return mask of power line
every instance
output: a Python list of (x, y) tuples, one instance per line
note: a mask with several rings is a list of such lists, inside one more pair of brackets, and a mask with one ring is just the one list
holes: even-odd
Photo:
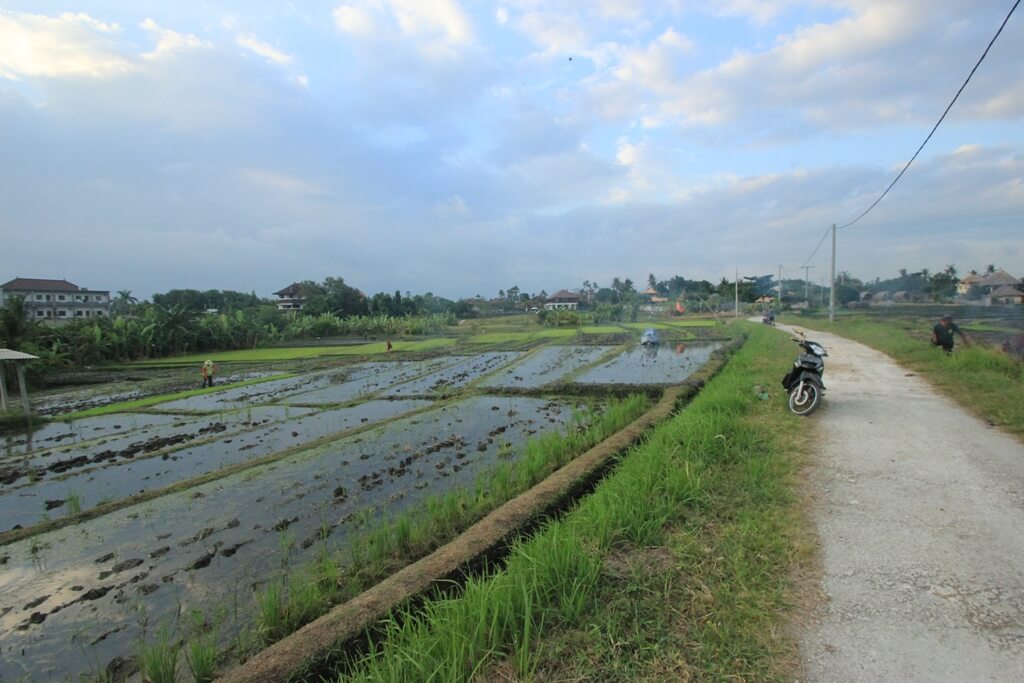
[(895, 178), (878, 198), (862, 213), (853, 220), (836, 229), (841, 229), (851, 226), (856, 223), (869, 213), (883, 199), (902, 176), (917, 157), (944, 119), (983, 61), (1010, 18), (1022, 0), (1016, 0), (1006, 17), (963, 83), (937, 122), (911, 158)]
[(829, 234), (831, 230), (831, 226), (826, 230), (818, 244), (809, 256), (800, 267), (801, 268), (805, 266), (809, 263), (825, 240)]

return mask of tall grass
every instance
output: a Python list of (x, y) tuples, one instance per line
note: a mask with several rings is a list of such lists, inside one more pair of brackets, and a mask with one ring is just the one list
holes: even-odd
[(155, 642), (149, 643), (143, 641), (139, 643), (138, 656), (138, 664), (144, 680), (150, 683), (174, 683), (180, 646), (173, 639), (165, 625), (159, 631)]
[[(794, 501), (794, 453), (801, 451), (798, 431), (808, 424), (786, 414), (782, 391), (773, 402), (760, 401), (759, 390), (789, 365), (785, 338), (768, 330), (753, 329), (747, 346), (683, 413), (652, 432), (647, 441), (634, 449), (604, 481), (569, 514), (530, 539), (517, 541), (503, 570), (468, 581), (459, 597), (434, 597), (419, 609), (407, 608), (387, 619), (383, 635), (364, 656), (339, 663), (340, 680), (376, 681), (508, 679), (509, 667), (524, 679), (555, 680), (782, 680), (792, 677), (794, 647), (781, 626), (788, 578), (795, 562), (808, 553), (800, 538), (805, 521)], [(779, 357), (778, 369), (764, 357)]]
[(286, 586), (280, 581), (270, 582), (257, 597), (257, 619), (264, 642), (273, 642), (320, 615), (332, 605), (350, 598), (408, 563), (426, 555), (450, 540), (492, 510), (541, 481), (574, 457), (623, 428), (648, 408), (649, 401), (645, 395), (635, 395), (622, 399), (611, 399), (599, 415), (573, 414), (564, 433), (553, 432), (528, 440), (518, 461), (503, 462), (478, 477), (472, 487), (429, 497), (413, 509), (375, 527), (350, 543), (350, 557), (343, 569), (338, 557), (323, 555), (293, 576)]
[(205, 634), (194, 638), (187, 644), (185, 654), (187, 663), (195, 683), (208, 683), (214, 679), (216, 669), (217, 649), (215, 638), (210, 634)]

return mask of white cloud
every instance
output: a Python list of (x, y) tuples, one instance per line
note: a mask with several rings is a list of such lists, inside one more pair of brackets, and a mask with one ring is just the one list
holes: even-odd
[(765, 24), (776, 18), (785, 8), (797, 3), (792, 0), (717, 0), (709, 4), (709, 9), (718, 16), (734, 16), (746, 18), (758, 24)]
[(140, 23), (140, 27), (155, 36), (157, 41), (152, 51), (141, 55), (144, 59), (153, 60), (178, 52), (195, 49), (212, 47), (211, 43), (202, 40), (191, 34), (182, 34), (172, 30), (161, 27), (150, 17)]
[(322, 195), (327, 194), (326, 190), (321, 186), (290, 175), (264, 169), (253, 168), (244, 170), (242, 174), (245, 179), (263, 189), (281, 193), (287, 195), (291, 195), (303, 197)]
[(451, 49), (470, 44), (474, 39), (474, 31), (468, 17), (456, 0), (363, 0), (337, 6), (333, 12), (336, 27), (342, 32), (362, 37), (387, 38), (387, 33), (397, 31), (401, 36), (426, 41), (435, 51), (441, 46)]
[(339, 31), (359, 36), (368, 37), (373, 35), (376, 30), (376, 23), (372, 12), (365, 7), (354, 5), (340, 5), (334, 9), (333, 14), (335, 24)]
[(78, 76), (102, 77), (131, 70), (133, 65), (112, 44), (111, 37), (119, 31), (119, 25), (97, 20), (84, 13), (67, 13), (54, 17), (9, 11), (0, 9), (0, 78), (16, 80), (22, 77), (55, 77)]
[(284, 66), (291, 64), (294, 60), (293, 56), (278, 49), (268, 43), (261, 41), (253, 35), (240, 35), (236, 37), (236, 43), (240, 46), (252, 52), (265, 59), (269, 62), (277, 65)]
[(503, 6), (499, 6), (495, 12), (495, 19), (499, 25), (503, 25), (507, 23), (509, 16), (507, 8)]
[(435, 208), (438, 215), (443, 218), (467, 218), (473, 213), (461, 195), (455, 194), (445, 201), (437, 204)]

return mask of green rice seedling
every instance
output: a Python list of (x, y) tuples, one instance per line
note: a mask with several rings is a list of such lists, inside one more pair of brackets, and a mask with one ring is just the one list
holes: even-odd
[(188, 643), (185, 650), (186, 661), (195, 683), (208, 683), (214, 679), (216, 668), (217, 651), (215, 639), (212, 634), (206, 634), (192, 639)]
[(175, 683), (179, 645), (174, 641), (165, 625), (161, 627), (155, 642), (150, 644), (143, 641), (139, 642), (138, 657), (138, 664), (144, 679), (152, 683)]
[(69, 516), (73, 516), (79, 514), (81, 511), (81, 497), (77, 494), (69, 493), (67, 497), (68, 513)]
[(282, 581), (277, 579), (268, 583), (262, 592), (256, 594), (257, 608), (257, 615), (256, 619), (260, 636), (263, 641), (267, 643), (274, 642), (286, 633), (285, 628), (285, 608)]
[(407, 553), (410, 548), (412, 521), (411, 517), (408, 513), (403, 513), (393, 523), (395, 551), (402, 554)]
[(279, 540), (279, 549), (282, 567), (286, 568), (290, 565), (291, 559), (291, 554), (295, 544), (293, 535), (286, 530), (280, 531)]
[(341, 575), (341, 566), (335, 554), (329, 551), (325, 545), (321, 544), (315, 563), (315, 573), (322, 592), (328, 602), (332, 602), (336, 597), (340, 589)]
[(322, 613), (324, 604), (324, 596), (317, 578), (303, 574), (293, 575), (289, 581), (285, 612), (285, 633), (296, 630)]

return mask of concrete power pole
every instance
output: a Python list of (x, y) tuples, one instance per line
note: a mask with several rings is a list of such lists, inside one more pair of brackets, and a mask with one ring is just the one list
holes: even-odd
[(734, 318), (738, 318), (738, 313), (739, 309), (738, 302), (738, 266), (735, 271), (735, 301)]
[(782, 295), (783, 291), (782, 282), (782, 271), (783, 267), (782, 264), (779, 264), (778, 290), (778, 300), (777, 304), (779, 312), (781, 313), (782, 307)]
[(831, 271), (831, 277), (829, 315), (829, 321), (834, 323), (835, 295), (835, 285), (836, 257), (836, 225), (832, 223), (832, 248)]
[(805, 302), (809, 308), (810, 304), (809, 303), (809, 279), (808, 281), (809, 274), (809, 270), (815, 266), (808, 266), (806, 265), (801, 267), (805, 270)]

